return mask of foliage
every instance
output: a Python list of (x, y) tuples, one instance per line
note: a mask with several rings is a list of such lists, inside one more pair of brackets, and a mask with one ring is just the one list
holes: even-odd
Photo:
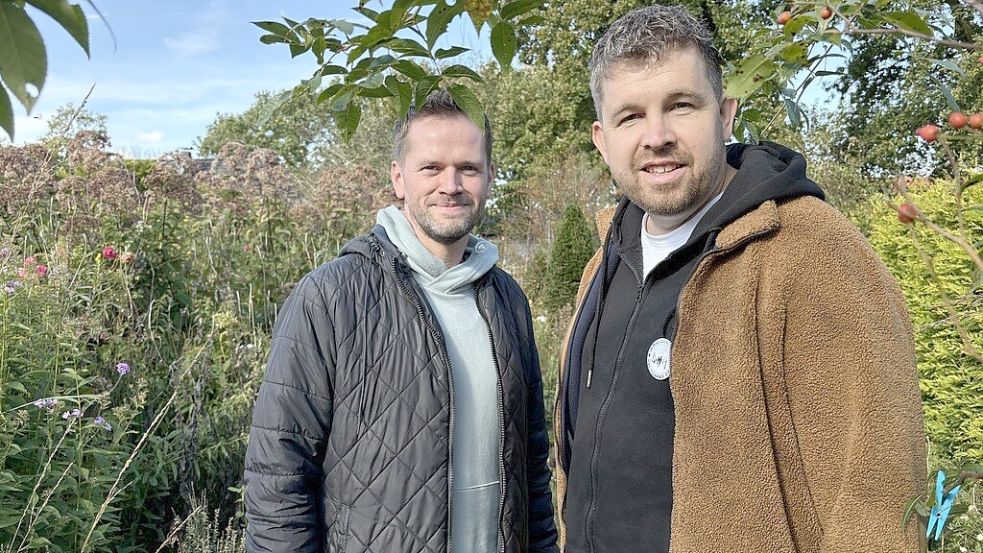
[[(323, 199), (324, 190), (299, 180), (280, 166), (274, 153), (233, 144), (220, 151), (208, 170), (187, 155), (173, 154), (141, 167), (141, 179), (93, 133), (82, 133), (67, 143), (67, 156), (58, 161), (41, 145), (0, 149), (0, 186), (12, 192), (0, 200), (0, 428), (0, 543), (14, 551), (43, 548), (52, 551), (146, 551), (165, 540), (161, 522), (194, 510), (190, 501), (199, 493), (220, 512), (217, 524), (238, 513), (244, 450), (253, 398), (262, 376), (272, 322), (278, 306), (299, 276), (331, 257), (353, 228), (330, 220), (305, 218), (296, 210)], [(372, 203), (352, 195), (349, 216), (368, 220)]]
[[(370, 21), (368, 25), (352, 21), (311, 18), (301, 22), (284, 17), (283, 22), (261, 21), (253, 23), (267, 33), (259, 37), (264, 44), (287, 44), (292, 58), (308, 52), (315, 57), (318, 67), (312, 75), (294, 90), (298, 94), (312, 93), (335, 114), (336, 124), (346, 138), (351, 136), (359, 124), (362, 114), (359, 98), (392, 98), (399, 115), (405, 114), (412, 105), (420, 106), (431, 90), (444, 86), (471, 118), (480, 125), (483, 109), (474, 91), (474, 83), (481, 83), (481, 77), (466, 65), (450, 63), (469, 49), (458, 46), (439, 47), (438, 42), (454, 19), (466, 14), (474, 24), (476, 31), (488, 24), (493, 55), (503, 68), (509, 67), (517, 49), (516, 27), (538, 21), (529, 13), (540, 7), (545, 0), (477, 0), (449, 3), (445, 0), (397, 0), (387, 9), (376, 11), (366, 6), (369, 2), (360, 0), (356, 13)], [(324, 78), (336, 78), (336, 82), (321, 89)]]
[(221, 114), (208, 127), (204, 136), (197, 141), (196, 146), (202, 156), (216, 155), (227, 142), (236, 142), (251, 146), (264, 148), (274, 151), (291, 167), (298, 167), (309, 163), (314, 153), (330, 141), (332, 128), (330, 112), (314, 102), (313, 96), (307, 95), (288, 96), (286, 101), (280, 101), (281, 94), (261, 92), (256, 95), (255, 103), (241, 114)]
[[(873, 204), (868, 237), (871, 244), (899, 282), (905, 294), (915, 332), (915, 340), (926, 421), (926, 431), (931, 438), (938, 456), (958, 464), (983, 462), (983, 359), (975, 358), (967, 348), (983, 349), (983, 305), (979, 293), (981, 273), (959, 246), (924, 225), (906, 226), (898, 221), (896, 212), (882, 202)], [(958, 212), (951, 181), (915, 181), (908, 185), (908, 197), (924, 216), (945, 228), (958, 229)], [(983, 211), (968, 209), (965, 213), (965, 227), (968, 238), (976, 243), (983, 239)], [(969, 189), (963, 200), (967, 206), (983, 206), (983, 187)], [(964, 344), (959, 327), (955, 323), (962, 325), (970, 341)]]
[(34, 22), (26, 10), (27, 4), (53, 18), (79, 45), (89, 56), (89, 35), (87, 19), (80, 6), (64, 0), (0, 0), (0, 59), (5, 60), (0, 66), (0, 77), (3, 83), (0, 87), (0, 126), (13, 141), (14, 134), (14, 116), (8, 90), (30, 113), (44, 86), (47, 74), (47, 55), (44, 42)]
[(574, 301), (583, 270), (589, 260), (594, 253), (595, 246), (593, 242), (591, 227), (578, 206), (570, 204), (565, 210), (557, 228), (556, 239), (553, 244), (549, 261), (547, 283), (544, 303), (548, 310), (554, 311), (570, 304)]

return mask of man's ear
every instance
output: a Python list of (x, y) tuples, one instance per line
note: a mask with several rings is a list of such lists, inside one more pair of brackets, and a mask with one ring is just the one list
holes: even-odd
[(402, 170), (398, 162), (394, 160), (391, 165), (391, 181), (393, 188), (394, 195), (402, 201), (405, 197), (405, 191)]
[(591, 135), (592, 141), (606, 163), (608, 162), (607, 157), (607, 152), (604, 140), (602, 124), (596, 120), (592, 125), (591, 130)]
[(722, 131), (725, 141), (729, 140), (733, 134), (734, 123), (738, 104), (737, 100), (733, 98), (724, 97), (721, 102), (720, 108), (720, 112)]

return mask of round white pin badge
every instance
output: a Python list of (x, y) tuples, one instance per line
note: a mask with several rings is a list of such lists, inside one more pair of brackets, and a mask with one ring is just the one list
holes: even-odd
[(647, 356), (647, 366), (650, 373), (653, 377), (659, 380), (665, 380), (669, 378), (670, 374), (670, 355), (672, 342), (665, 338), (661, 338), (654, 341), (649, 348)]

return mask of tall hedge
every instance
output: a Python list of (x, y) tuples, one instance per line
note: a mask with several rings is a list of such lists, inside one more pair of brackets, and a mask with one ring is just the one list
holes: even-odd
[[(881, 200), (872, 204), (869, 232), (870, 242), (899, 282), (906, 297), (913, 325), (927, 433), (931, 443), (933, 457), (958, 464), (983, 462), (983, 362), (968, 353), (943, 298), (944, 291), (977, 352), (983, 352), (983, 301), (980, 274), (962, 249), (920, 223), (908, 226), (899, 221), (895, 212)], [(913, 183), (909, 191), (913, 203), (934, 222), (951, 231), (959, 229), (952, 182), (937, 180)], [(983, 238), (983, 189), (978, 186), (966, 191), (963, 197), (966, 239), (978, 246)], [(915, 244), (930, 256), (938, 279), (934, 277)]]

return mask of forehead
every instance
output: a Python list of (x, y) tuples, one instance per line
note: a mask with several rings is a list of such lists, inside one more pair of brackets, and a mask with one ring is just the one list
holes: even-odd
[(602, 104), (608, 106), (623, 102), (625, 98), (665, 94), (670, 94), (681, 89), (689, 89), (695, 92), (712, 94), (713, 87), (707, 75), (705, 60), (693, 46), (669, 51), (663, 56), (657, 59), (634, 59), (618, 61), (609, 67), (601, 80)]
[(484, 140), (483, 132), (473, 121), (465, 115), (458, 115), (430, 115), (416, 118), (410, 123), (406, 136), (406, 155), (420, 155), (433, 156), (440, 153), (461, 155), (473, 151), (483, 154)]

